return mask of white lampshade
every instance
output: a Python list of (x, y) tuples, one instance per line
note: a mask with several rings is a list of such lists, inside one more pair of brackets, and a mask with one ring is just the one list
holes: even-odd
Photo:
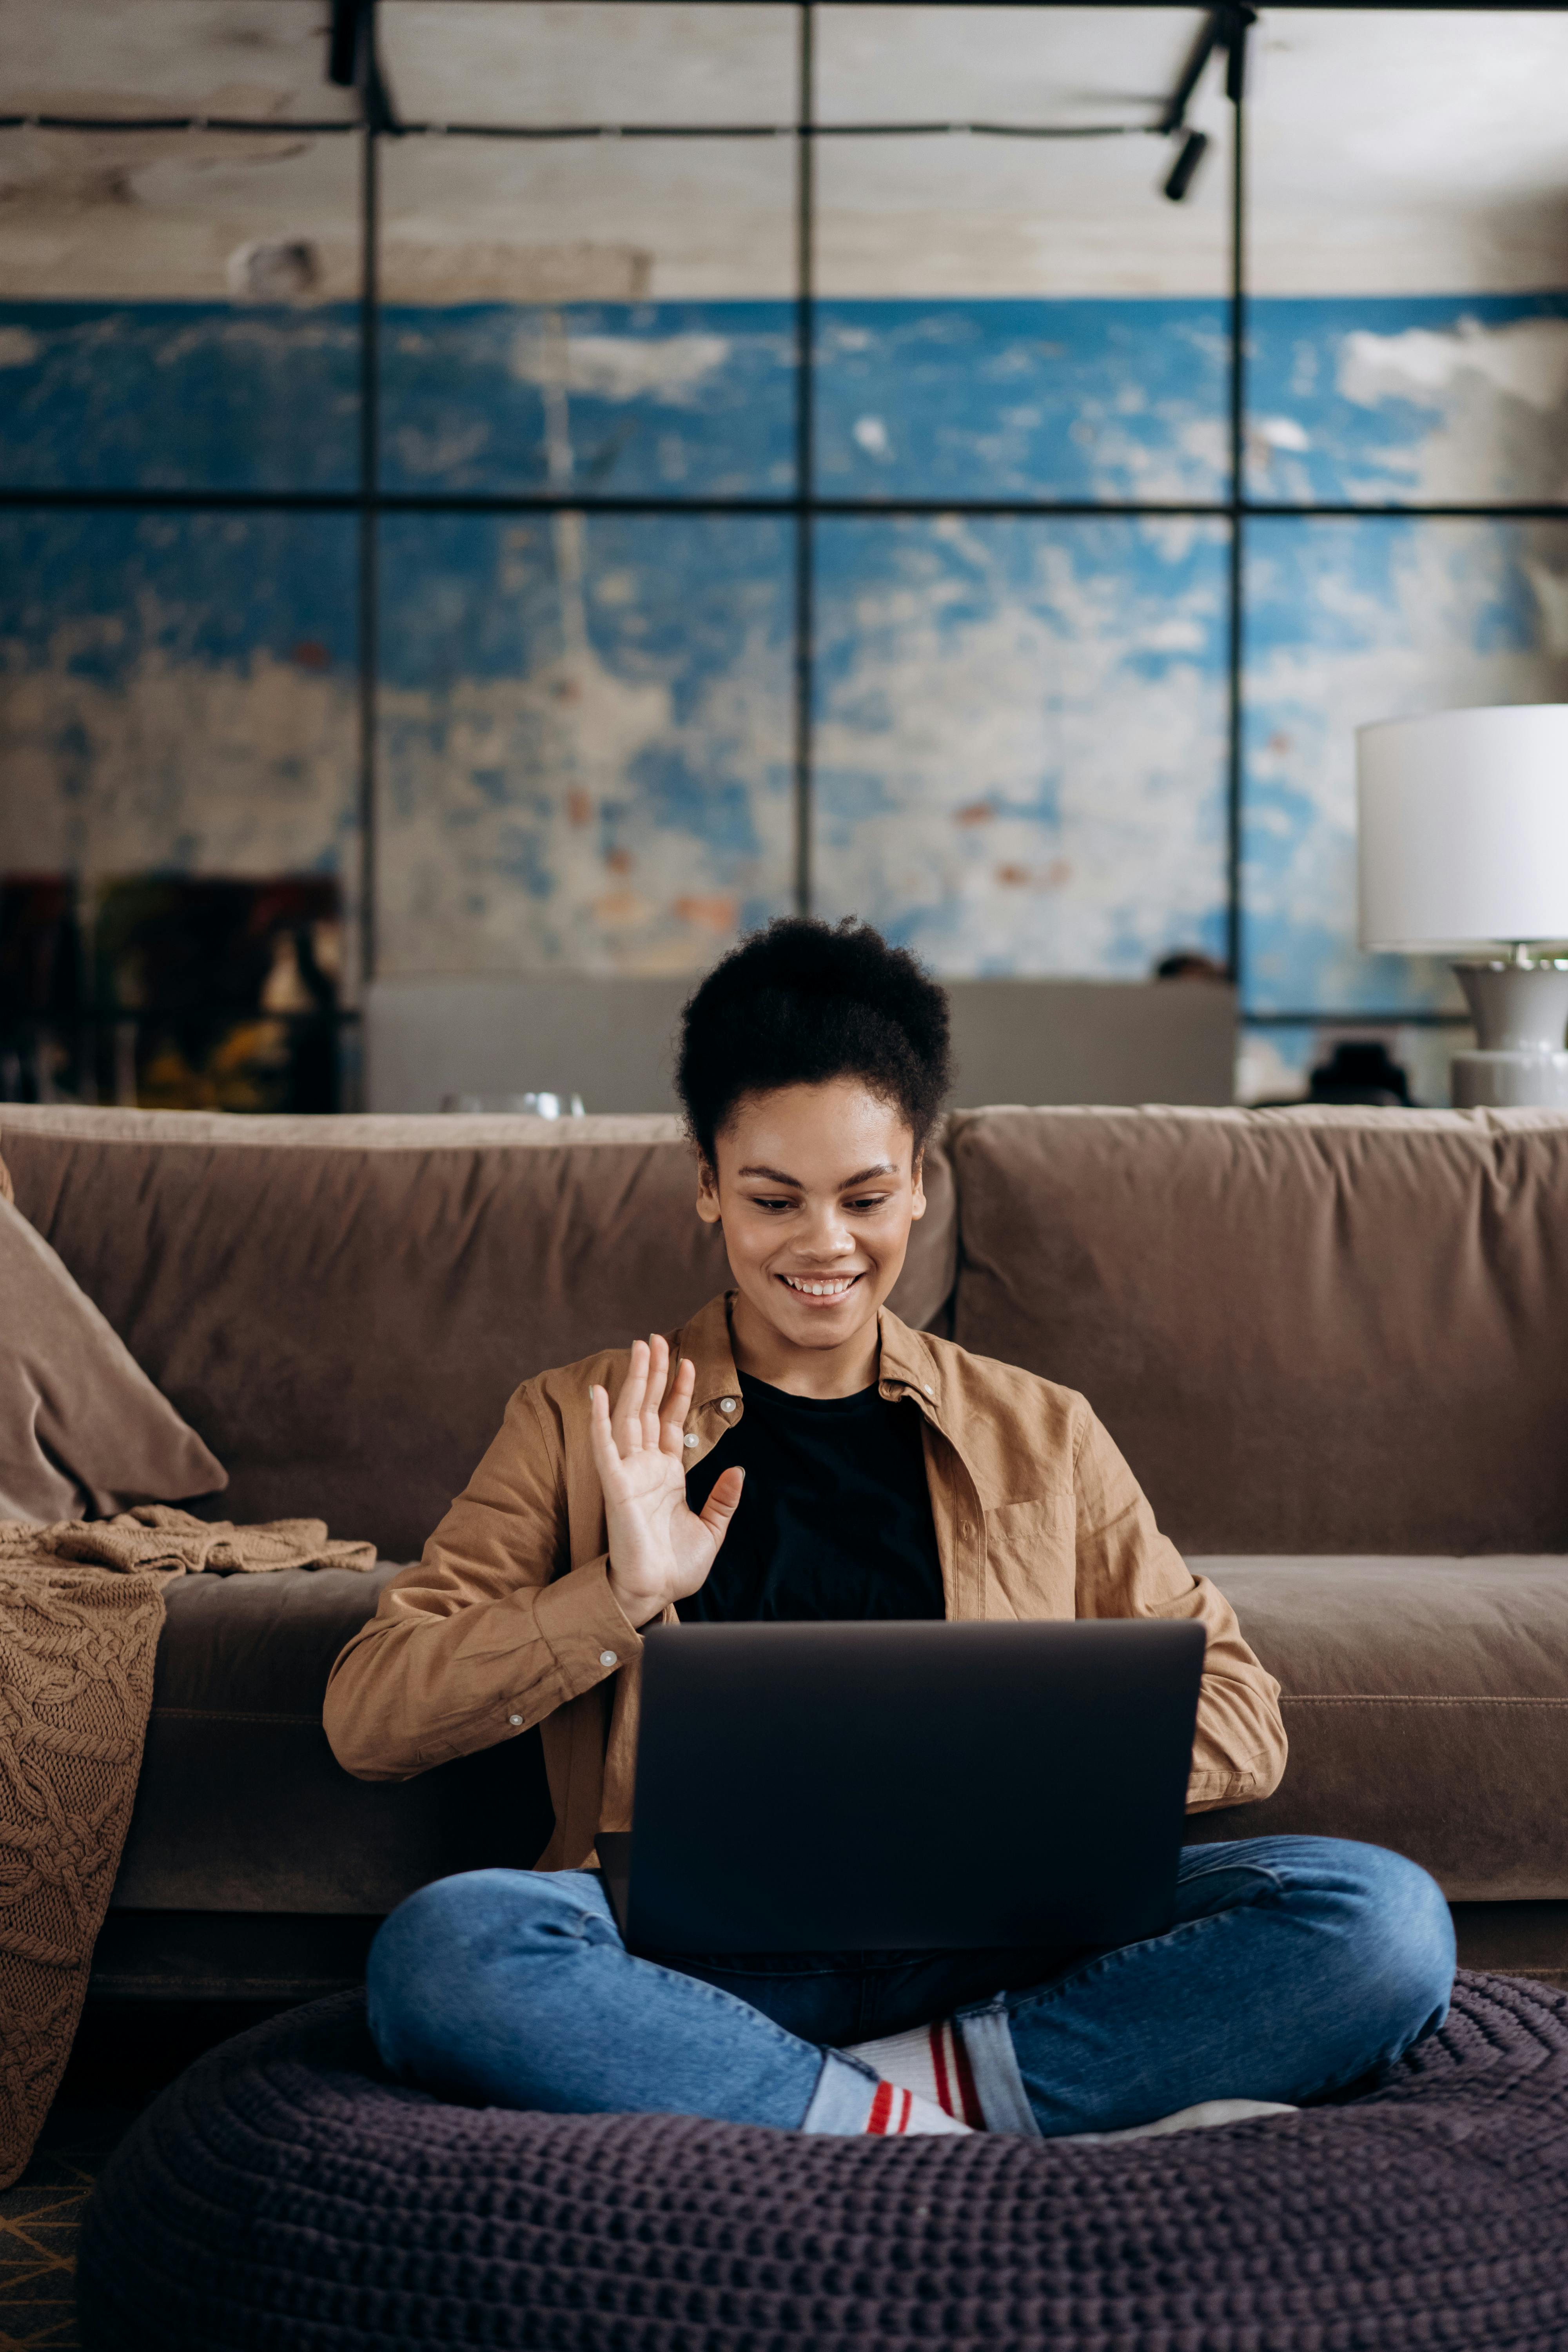
[(1481, 943), (1568, 940), (1568, 704), (1466, 709), (1358, 729), (1360, 935), (1363, 947), (1411, 952), (1457, 950)]

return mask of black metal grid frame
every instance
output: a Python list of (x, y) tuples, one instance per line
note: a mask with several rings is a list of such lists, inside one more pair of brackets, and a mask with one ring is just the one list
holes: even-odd
[[(359, 487), (346, 491), (0, 488), (0, 509), (350, 512), (359, 516), (357, 692), (360, 964), (364, 982), (376, 971), (379, 518), (393, 513), (776, 514), (793, 518), (795, 531), (793, 648), (794, 900), (800, 912), (812, 910), (815, 643), (815, 521), (826, 517), (1198, 518), (1227, 526), (1226, 961), (1232, 979), (1241, 980), (1246, 524), (1252, 520), (1568, 520), (1568, 503), (1284, 503), (1248, 499), (1245, 477), (1247, 400), (1247, 45), (1257, 11), (1243, 0), (1224, 0), (1208, 9), (1177, 89), (1157, 121), (1085, 126), (963, 122), (823, 123), (816, 119), (815, 31), (819, 12), (837, 0), (788, 0), (797, 21), (797, 107), (793, 123), (541, 126), (400, 121), (378, 60), (375, 0), (332, 0), (331, 79), (358, 88), (358, 119), (263, 121), (180, 114), (114, 119), (0, 112), (0, 127), (112, 132), (199, 131), (260, 136), (351, 135), (362, 140)], [(1131, 501), (1016, 498), (858, 499), (821, 495), (815, 473), (816, 147), (822, 139), (952, 134), (1021, 140), (1171, 136), (1185, 131), (1185, 109), (1214, 54), (1222, 57), (1230, 113), (1227, 495), (1214, 500)], [(380, 146), (386, 138), (442, 136), (522, 141), (791, 139), (795, 149), (795, 488), (789, 495), (675, 498), (526, 493), (388, 493), (379, 483)], [(1462, 1025), (1468, 1016), (1439, 1011), (1343, 1012), (1323, 1008), (1240, 1013), (1244, 1026), (1365, 1028)], [(1554, 13), (1561, 0), (1510, 0), (1510, 13)], [(1002, 0), (1009, 7), (1047, 9), (1059, 0)], [(1377, 5), (1377, 0), (1328, 0), (1349, 12)], [(1435, 0), (1437, 6), (1474, 12), (1474, 0)], [(1269, 0), (1270, 9), (1311, 4), (1313, 0)], [(1138, 4), (1138, 0), (1096, 0), (1102, 7)]]

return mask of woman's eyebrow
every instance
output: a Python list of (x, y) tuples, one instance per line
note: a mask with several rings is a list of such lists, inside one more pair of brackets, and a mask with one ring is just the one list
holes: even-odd
[[(796, 1190), (805, 1190), (797, 1179), (772, 1168), (753, 1165), (742, 1168), (737, 1173), (741, 1179), (761, 1179), (784, 1185)], [(892, 1163), (879, 1163), (841, 1181), (837, 1189), (845, 1192), (876, 1178), (898, 1173)]]

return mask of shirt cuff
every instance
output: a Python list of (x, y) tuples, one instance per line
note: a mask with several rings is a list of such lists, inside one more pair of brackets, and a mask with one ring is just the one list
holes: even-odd
[(534, 1621), (538, 1632), (548, 1646), (561, 1679), (563, 1698), (572, 1698), (596, 1685), (624, 1664), (640, 1656), (643, 1639), (619, 1605), (609, 1584), (607, 1556), (603, 1555), (549, 1584), (534, 1601)]

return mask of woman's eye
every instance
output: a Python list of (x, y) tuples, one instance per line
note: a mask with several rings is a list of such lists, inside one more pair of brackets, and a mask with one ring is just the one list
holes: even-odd
[(764, 1211), (775, 1213), (787, 1210), (794, 1206), (794, 1202), (787, 1199), (758, 1199), (754, 1204)]
[(878, 1195), (864, 1197), (847, 1202), (844, 1206), (851, 1213), (862, 1213), (877, 1210), (885, 1204), (888, 1196)]

